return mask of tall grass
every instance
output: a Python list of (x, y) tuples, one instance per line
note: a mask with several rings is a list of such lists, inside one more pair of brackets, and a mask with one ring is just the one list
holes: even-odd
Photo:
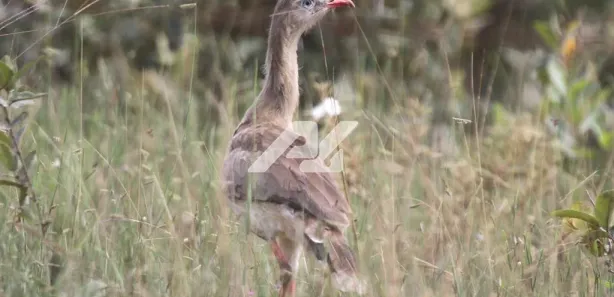
[[(85, 78), (71, 86), (51, 87), (27, 133), (25, 146), (37, 149), (39, 161), (34, 177), (35, 190), (51, 213), (52, 229), (44, 238), (31, 225), (14, 226), (11, 219), (17, 202), (11, 189), (2, 189), (0, 220), (0, 296), (276, 296), (278, 269), (267, 244), (247, 232), (228, 210), (219, 183), (219, 171), (232, 130), (259, 88), (259, 80), (252, 81), (253, 89), (244, 92), (240, 78), (227, 77), (224, 95), (214, 113), (224, 113), (217, 122), (199, 106), (206, 104), (190, 90), (192, 61), (173, 74), (133, 73), (134, 84), (129, 86), (128, 103), (115, 100), (116, 87), (88, 87), (101, 78)], [(483, 135), (465, 134), (462, 122), (450, 126), (452, 142), (458, 154), (443, 154), (430, 147), (430, 109), (411, 97), (395, 84), (395, 107), (387, 108), (366, 94), (391, 95), (387, 84), (360, 85), (371, 74), (359, 69), (355, 74), (358, 102), (342, 114), (342, 118), (360, 121), (357, 130), (344, 142), (345, 180), (355, 218), (356, 242), (349, 231), (348, 238), (358, 254), (360, 270), (369, 285), (368, 296), (607, 296), (609, 278), (603, 266), (585, 255), (569, 241), (560, 241), (559, 223), (548, 213), (596, 190), (594, 177), (579, 171), (574, 175), (562, 170), (562, 157), (556, 143), (533, 114), (504, 114)], [(302, 264), (298, 279), (298, 296), (337, 296), (329, 284), (327, 267), (308, 256)], [(154, 82), (171, 81), (176, 87), (167, 89)], [(393, 77), (385, 68), (379, 77)]]

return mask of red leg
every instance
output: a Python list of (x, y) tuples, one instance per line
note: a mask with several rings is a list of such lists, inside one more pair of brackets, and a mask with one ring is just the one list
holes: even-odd
[(288, 263), (288, 261), (281, 248), (275, 239), (274, 238), (271, 242), (271, 246), (273, 253), (277, 259), (281, 266), (283, 262), (286, 266)]
[(274, 254), (278, 261), (280, 268), (280, 279), (282, 283), (282, 286), (279, 293), (279, 297), (293, 297), (295, 294), (295, 290), (296, 284), (293, 278), (292, 273), (292, 269), (288, 262), (287, 256), (284, 253), (282, 249), (276, 240), (272, 240), (271, 245), (272, 250)]
[(294, 279), (293, 279), (291, 275), (289, 278), (284, 281), (286, 281), (282, 286), (279, 293), (280, 297), (294, 297), (295, 295), (296, 284)]

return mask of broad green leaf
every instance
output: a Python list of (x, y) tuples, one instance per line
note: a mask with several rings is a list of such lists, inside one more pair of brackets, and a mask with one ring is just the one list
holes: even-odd
[(0, 131), (0, 144), (4, 144), (10, 147), (12, 144), (12, 142), (9, 136), (6, 132), (2, 131)]
[(548, 74), (549, 80), (552, 85), (556, 91), (560, 96), (567, 96), (567, 81), (566, 74), (567, 74), (565, 69), (558, 60), (554, 59), (550, 59), (546, 66), (546, 70)]
[(7, 169), (11, 171), (14, 171), (16, 166), (14, 158), (11, 150), (10, 147), (3, 143), (1, 144), (0, 145), (0, 163)]
[(5, 89), (5, 88), (10, 89), (11, 87), (12, 80), (14, 73), (12, 69), (6, 64), (4, 62), (0, 62), (0, 88)]
[(7, 205), (11, 202), (8, 201), (12, 201), (12, 198), (8, 198), (5, 194), (4, 192), (0, 191), (0, 203), (5, 204), (3, 205)]
[[(585, 231), (589, 229), (589, 224), (585, 221), (573, 218), (563, 218), (564, 223), (563, 228), (566, 233), (570, 232), (579, 231)], [(590, 207), (585, 206), (584, 204), (578, 201), (573, 203), (570, 207), (570, 209), (582, 212), (592, 211), (592, 206)]]
[(538, 33), (547, 45), (552, 49), (556, 49), (558, 46), (558, 39), (557, 37), (551, 29), (548, 22), (546, 21), (536, 21), (534, 24), (534, 28)]
[(10, 68), (13, 73), (15, 72), (15, 65), (13, 61), (9, 55), (4, 55), (0, 61)]
[(14, 159), (11, 147), (12, 147), (12, 142), (8, 134), (0, 130), (0, 163), (7, 169), (12, 171), (15, 170), (15, 159)]
[(564, 218), (573, 218), (582, 220), (588, 223), (592, 227), (596, 229), (600, 227), (599, 221), (592, 215), (587, 213), (571, 209), (566, 209), (562, 210), (557, 210), (552, 212), (552, 215), (557, 217)]
[(609, 224), (610, 215), (614, 207), (614, 192), (610, 191), (605, 191), (600, 194), (596, 199), (595, 203), (594, 214), (595, 218), (599, 221), (599, 225), (604, 228), (608, 230)]

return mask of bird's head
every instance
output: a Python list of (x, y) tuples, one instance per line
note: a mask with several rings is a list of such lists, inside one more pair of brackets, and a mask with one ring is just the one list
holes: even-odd
[(311, 28), (331, 10), (339, 7), (348, 6), (354, 7), (352, 0), (278, 0), (273, 17), (274, 18), (278, 18), (287, 28), (291, 30), (292, 35), (300, 35)]

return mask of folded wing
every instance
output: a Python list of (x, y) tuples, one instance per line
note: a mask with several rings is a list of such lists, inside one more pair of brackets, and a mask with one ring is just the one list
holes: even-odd
[(239, 200), (247, 200), (248, 188), (251, 182), (251, 193), (253, 201), (258, 201), (285, 204), (295, 209), (304, 210), (317, 218), (344, 230), (349, 224), (348, 216), (350, 208), (344, 196), (339, 190), (331, 173), (325, 172), (302, 172), (299, 167), (303, 159), (288, 158), (287, 153), (292, 147), (304, 145), (306, 141), (301, 137), (293, 137), (294, 141), (293, 145), (278, 158), (273, 163), (265, 172), (248, 173), (248, 169), (251, 165), (282, 133), (283, 129), (270, 125), (265, 126), (253, 126), (238, 132), (233, 136), (226, 161), (224, 165), (224, 172), (229, 198)]

